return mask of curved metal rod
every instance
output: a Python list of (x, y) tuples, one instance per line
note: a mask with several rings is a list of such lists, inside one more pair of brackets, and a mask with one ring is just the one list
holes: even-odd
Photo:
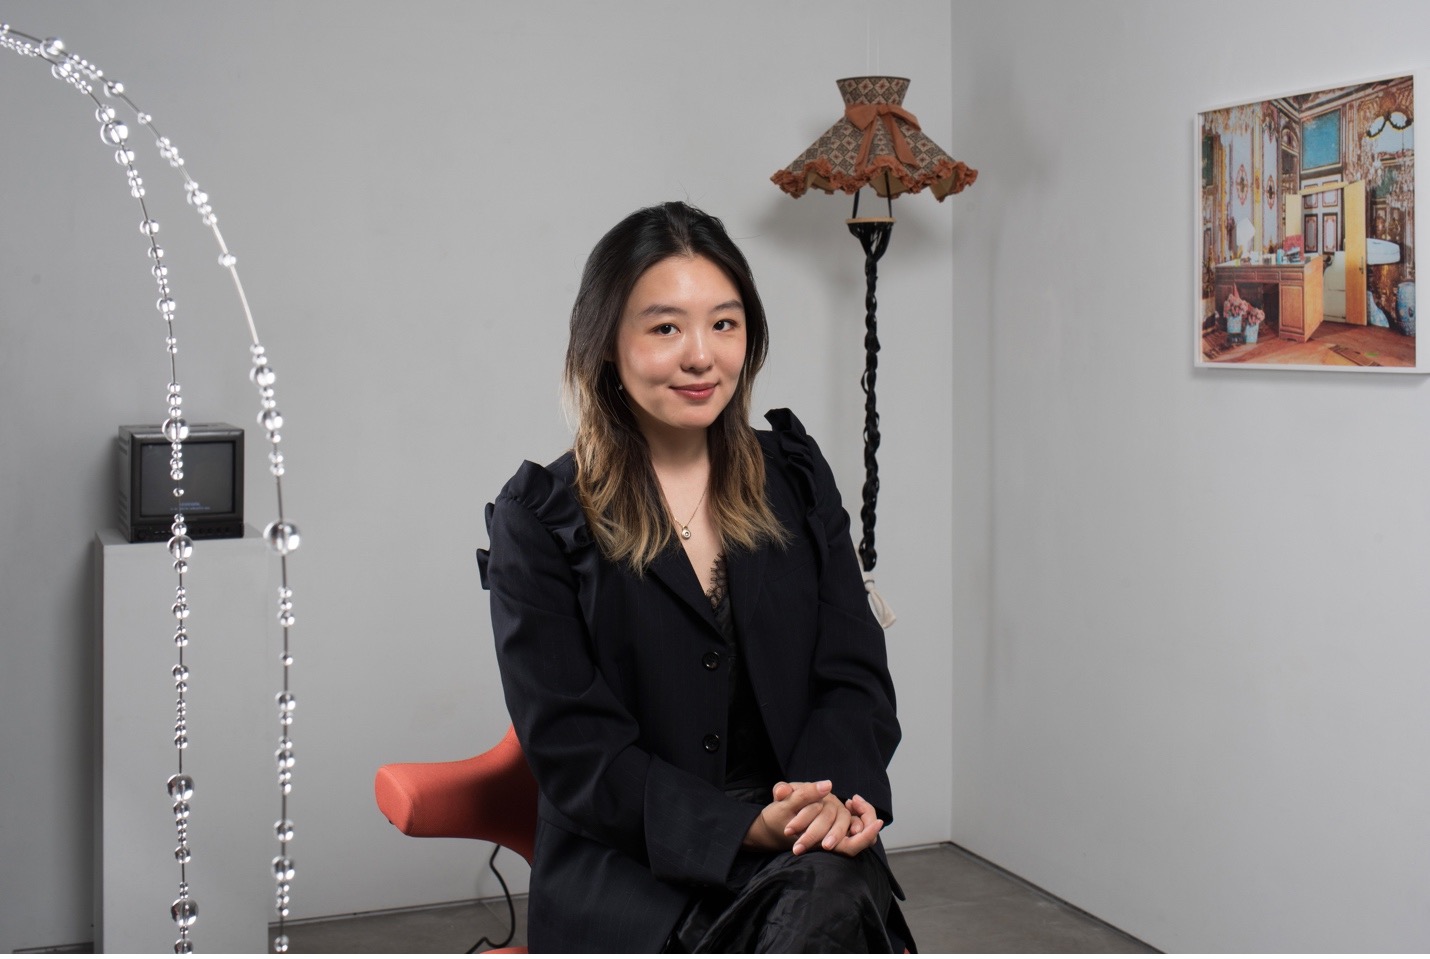
[[(136, 122), (153, 134), (160, 156), (183, 177), (186, 198), (219, 244), (219, 264), (232, 279), (250, 336), (251, 378), (260, 395), (259, 424), (265, 429), (272, 448), (267, 460), (274, 479), (278, 518), (263, 531), (269, 548), (279, 556), (278, 621), (282, 630), (282, 687), (276, 697), (279, 725), (278, 747), (275, 753), (280, 794), (280, 814), (275, 826), (279, 854), (272, 862), (278, 930), (273, 945), (275, 952), (288, 951), (287, 920), (294, 867), (287, 848), (293, 837), (293, 825), (287, 814), (295, 758), (290, 734), (296, 700), (290, 689), (291, 648), (290, 633), (294, 620), (287, 557), (300, 543), (298, 529), (285, 518), (282, 490), (285, 459), (280, 449), (283, 418), (277, 408), (273, 385), (276, 377), (257, 333), (256, 324), (237, 269), (237, 260), (222, 236), (209, 198), (190, 174), (175, 144), (155, 127), (152, 116), (139, 109), (119, 81), (105, 79), (100, 68), (67, 51), (60, 38), (39, 39), (0, 22), (0, 47), (48, 63), (52, 77), (63, 81), (93, 102), (102, 142), (115, 148), (114, 161), (125, 169), (130, 192), (142, 211), (140, 233), (148, 239), (151, 268), (160, 295), (155, 305), (166, 325), (170, 370), (163, 431), (171, 443), (170, 478), (177, 483), (183, 479), (183, 441), (188, 435), (177, 363), (178, 344), (173, 323), (178, 306), (171, 293), (164, 253), (156, 238), (160, 228), (145, 204), (145, 187), (129, 145), (129, 129), (112, 105), (94, 92), (98, 86), (109, 101), (118, 101), (134, 111)], [(191, 930), (199, 910), (188, 883), (186, 865), (192, 860), (187, 841), (194, 782), (183, 770), (183, 756), (188, 747), (186, 691), (190, 672), (184, 660), (190, 610), (184, 577), (194, 548), (182, 513), (175, 512), (169, 546), (178, 580), (172, 612), (176, 621), (174, 639), (179, 659), (172, 672), (177, 694), (175, 732), (178, 771), (168, 780), (178, 840), (174, 855), (179, 867), (178, 896), (170, 910), (179, 932), (175, 953), (193, 952)], [(183, 496), (182, 487), (174, 487), (175, 498)]]

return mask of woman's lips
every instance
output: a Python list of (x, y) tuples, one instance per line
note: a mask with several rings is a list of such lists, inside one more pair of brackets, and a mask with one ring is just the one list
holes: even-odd
[(698, 383), (684, 386), (671, 387), (675, 392), (689, 399), (696, 400), (706, 399), (713, 395), (716, 385), (712, 383)]

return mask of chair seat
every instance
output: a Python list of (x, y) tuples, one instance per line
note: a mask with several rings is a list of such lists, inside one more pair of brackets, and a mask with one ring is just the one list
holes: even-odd
[(515, 851), (529, 862), (533, 858), (538, 790), (513, 729), (509, 728), (503, 740), (490, 750), (468, 759), (450, 762), (387, 764), (377, 771), (374, 787), (378, 807), (394, 826), (407, 836), (475, 839), (497, 843)]

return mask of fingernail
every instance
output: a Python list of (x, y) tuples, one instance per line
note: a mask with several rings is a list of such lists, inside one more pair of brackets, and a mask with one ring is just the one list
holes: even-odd
[(802, 843), (797, 843), (793, 846), (792, 851), (794, 855), (801, 855), (804, 851), (804, 847)]

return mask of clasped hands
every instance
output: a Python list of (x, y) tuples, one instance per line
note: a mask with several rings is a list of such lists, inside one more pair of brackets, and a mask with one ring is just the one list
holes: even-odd
[(819, 782), (777, 783), (772, 790), (772, 802), (765, 806), (746, 832), (744, 845), (749, 848), (777, 851), (788, 849), (796, 855), (818, 848), (852, 857), (873, 845), (884, 822), (877, 817), (873, 806), (857, 794), (844, 802), (832, 793), (832, 781), (824, 780)]

